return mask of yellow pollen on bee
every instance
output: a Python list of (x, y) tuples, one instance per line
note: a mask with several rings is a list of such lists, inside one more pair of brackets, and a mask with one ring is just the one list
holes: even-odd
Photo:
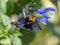
[(29, 19), (30, 21), (35, 22), (36, 18), (35, 16), (30, 16)]

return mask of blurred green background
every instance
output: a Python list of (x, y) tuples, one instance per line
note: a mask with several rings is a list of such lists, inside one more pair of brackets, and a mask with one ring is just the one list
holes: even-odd
[[(45, 25), (42, 23), (40, 23), (42, 30), (37, 30), (34, 28), (33, 32), (30, 32), (26, 29), (20, 29), (20, 31), (17, 27), (16, 29), (16, 26), (11, 25), (11, 19), (10, 18), (12, 15), (17, 16), (21, 13), (22, 13), (22, 8), (27, 4), (31, 2), (33, 0), (0, 0), (0, 45), (60, 45), (60, 0), (34, 0), (35, 5), (32, 5), (33, 8), (43, 8), (52, 7), (56, 9), (56, 12), (47, 12), (48, 15), (51, 16), (51, 17), (46, 25)], [(38, 14), (34, 13), (35, 16), (40, 17), (40, 14)]]

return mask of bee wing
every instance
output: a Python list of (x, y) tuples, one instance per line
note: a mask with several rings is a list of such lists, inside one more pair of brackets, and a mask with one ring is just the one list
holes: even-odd
[(23, 7), (22, 13), (19, 14), (18, 21), (20, 22), (28, 16), (28, 9), (24, 8)]
[(31, 5), (33, 5), (33, 1), (35, 0), (32, 0), (30, 3), (26, 4), (24, 8), (23, 7), (23, 12), (22, 12), (25, 19), (27, 15), (28, 16), (31, 10), (32, 10)]
[(27, 17), (29, 12), (28, 8), (23, 8), (23, 15), (25, 19)]
[(18, 18), (18, 22), (20, 22), (24, 19), (24, 15), (23, 14), (19, 14)]

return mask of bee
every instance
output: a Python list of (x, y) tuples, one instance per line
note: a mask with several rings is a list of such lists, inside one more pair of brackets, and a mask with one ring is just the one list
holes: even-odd
[(34, 12), (32, 7), (31, 6), (33, 3), (33, 1), (28, 4), (26, 5), (25, 6), (22, 10), (22, 14), (19, 15), (18, 22), (21, 23), (24, 19), (25, 23), (24, 21), (25, 24), (24, 27), (27, 28), (28, 28), (32, 27), (35, 22), (36, 18), (35, 16), (30, 13), (33, 12)]
[(14, 24), (18, 27), (20, 28), (20, 24), (24, 19), (25, 23), (24, 21), (25, 24), (24, 27), (27, 28), (28, 28), (32, 27), (35, 22), (36, 18), (35, 16), (30, 14), (32, 11), (33, 13), (33, 8), (32, 10), (31, 6), (33, 3), (33, 1), (28, 4), (26, 5), (25, 6), (22, 10), (22, 12), (21, 15), (20, 13), (16, 22), (13, 22), (13, 24)]
[(23, 23), (25, 23), (24, 27), (27, 28), (28, 28), (32, 27), (35, 22), (36, 18), (35, 16), (31, 15), (30, 16), (25, 18), (25, 22)]

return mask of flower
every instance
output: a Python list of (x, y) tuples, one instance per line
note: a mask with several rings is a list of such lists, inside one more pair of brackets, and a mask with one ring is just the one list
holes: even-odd
[(36, 9), (34, 9), (34, 12), (41, 14), (46, 18), (51, 18), (45, 13), (48, 11), (55, 11), (55, 9), (51, 7), (48, 7), (48, 8)]
[(43, 18), (38, 18), (32, 15), (28, 16), (22, 20), (22, 22), (20, 24), (20, 28), (24, 28), (24, 27), (30, 30), (31, 33), (33, 29), (33, 25), (37, 27), (36, 28), (37, 30), (41, 30), (41, 28), (39, 24), (41, 22), (45, 23), (48, 22), (49, 17), (50, 18), (46, 13), (46, 11), (49, 11), (47, 10), (51, 11), (55, 11), (55, 9), (50, 7), (49, 8), (39, 9), (34, 9), (34, 12), (38, 13), (43, 15)]

